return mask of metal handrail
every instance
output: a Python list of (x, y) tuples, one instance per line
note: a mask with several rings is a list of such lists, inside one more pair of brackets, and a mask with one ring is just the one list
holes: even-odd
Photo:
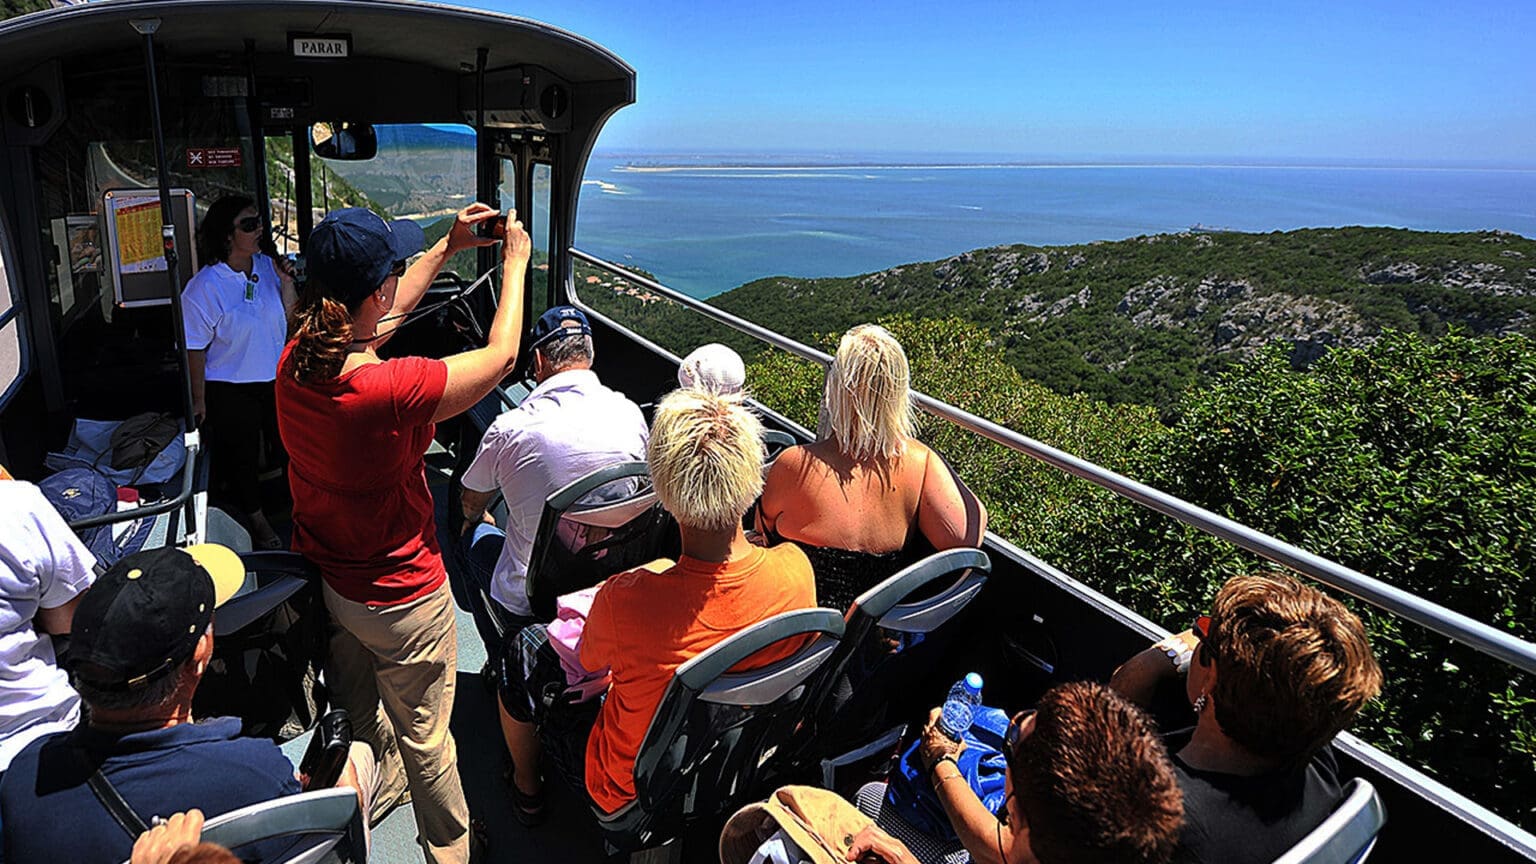
[[(1050, 446), (957, 407), (914, 391), (914, 404), (929, 413), (1088, 482), (1217, 537), (1507, 663), (1526, 672), (1536, 674), (1536, 645), (1503, 631), (1205, 509)], [(573, 247), (570, 251), (575, 258), (632, 281), (730, 327), (797, 356), (826, 365), (833, 359), (830, 355)]]

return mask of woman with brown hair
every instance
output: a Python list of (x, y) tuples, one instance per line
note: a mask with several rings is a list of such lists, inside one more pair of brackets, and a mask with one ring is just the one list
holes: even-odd
[(804, 548), (816, 572), (818, 597), (823, 605), (845, 611), (857, 596), (929, 551), (980, 545), (986, 526), (986, 510), (941, 457), (915, 438), (908, 361), (900, 343), (881, 326), (867, 324), (854, 327), (843, 336), (827, 373), (816, 442), (784, 450), (770, 469), (756, 514), (756, 528), (771, 542), (790, 540)]
[(519, 221), (504, 230), (500, 300), (484, 346), (439, 360), (420, 357), (379, 358), (378, 351), (420, 301), (441, 267), (457, 251), (496, 242), (476, 236), (476, 225), (498, 218), (499, 212), (481, 203), (460, 211), (450, 232), (407, 268), (406, 259), (422, 250), (423, 229), (408, 220), (388, 222), (361, 207), (333, 212), (312, 230), (307, 249), (309, 281), (294, 318), (294, 333), (278, 369), (277, 405), (280, 430), (289, 451), (294, 526), (293, 547), (321, 568), (325, 602), (333, 623), (327, 679), (339, 704), (350, 712), (358, 738), (371, 744), (381, 763), (382, 790), (373, 816), (381, 816), (398, 795), (402, 768), (413, 801), (420, 837), (430, 862), (464, 862), (469, 856), (468, 814), (457, 770), (455, 745), (449, 731), (456, 671), (455, 621), (423, 461), (437, 423), (463, 412), (484, 398), (514, 368), (522, 327), (523, 293), (531, 242)]
[(199, 256), (204, 266), (192, 277), (182, 293), (194, 414), (200, 423), (204, 422), (213, 482), (224, 486), (249, 528), (257, 548), (278, 549), (282, 543), (263, 511), (258, 472), (264, 434), (269, 448), (277, 444), (273, 383), (286, 336), (286, 317), (295, 304), (294, 285), (286, 266), (260, 251), (264, 225), (252, 198), (229, 194), (212, 203), (199, 226), (197, 237)]
[(1251, 575), (1232, 578), (1219, 589), (1210, 614), (1197, 617), (1194, 628), (1172, 636), (1137, 654), (1115, 672), (1110, 685), (1134, 701), (1148, 705), (1162, 683), (1182, 677), (1196, 721), (1194, 726), (1165, 736), (1185, 798), (1186, 821), (1177, 861), (1246, 864), (1272, 861), (1323, 821), (1343, 797), (1336, 762), (1329, 743), (1380, 690), (1383, 675), (1373, 656), (1361, 620), (1338, 601), (1285, 575)]

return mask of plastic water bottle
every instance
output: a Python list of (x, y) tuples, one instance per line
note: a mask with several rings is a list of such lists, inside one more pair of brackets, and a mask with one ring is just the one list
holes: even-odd
[(953, 740), (959, 741), (972, 724), (976, 708), (981, 705), (982, 677), (973, 671), (952, 686), (945, 702), (942, 707), (939, 728), (944, 734)]

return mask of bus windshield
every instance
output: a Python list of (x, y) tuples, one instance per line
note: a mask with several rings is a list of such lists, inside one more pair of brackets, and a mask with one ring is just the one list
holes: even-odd
[[(424, 227), (429, 245), (448, 232), (455, 213), (473, 201), (475, 186), (475, 136), (471, 127), (454, 124), (377, 124), (378, 152), (372, 159), (357, 161), (327, 160), (311, 154), (311, 181), (313, 206), (319, 215), (344, 206), (365, 206), (391, 219), (411, 219)], [(463, 278), (474, 278), (474, 255), (459, 255), (444, 268)], [(274, 201), (274, 220), (280, 228), (285, 217), (278, 203), (283, 194), (282, 175), (268, 178)]]

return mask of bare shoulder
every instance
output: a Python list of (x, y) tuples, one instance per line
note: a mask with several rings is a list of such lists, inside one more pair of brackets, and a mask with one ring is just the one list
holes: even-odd
[(764, 496), (769, 497), (785, 484), (796, 484), (807, 458), (805, 445), (798, 445), (787, 448), (778, 455), (769, 469), (765, 479)]

